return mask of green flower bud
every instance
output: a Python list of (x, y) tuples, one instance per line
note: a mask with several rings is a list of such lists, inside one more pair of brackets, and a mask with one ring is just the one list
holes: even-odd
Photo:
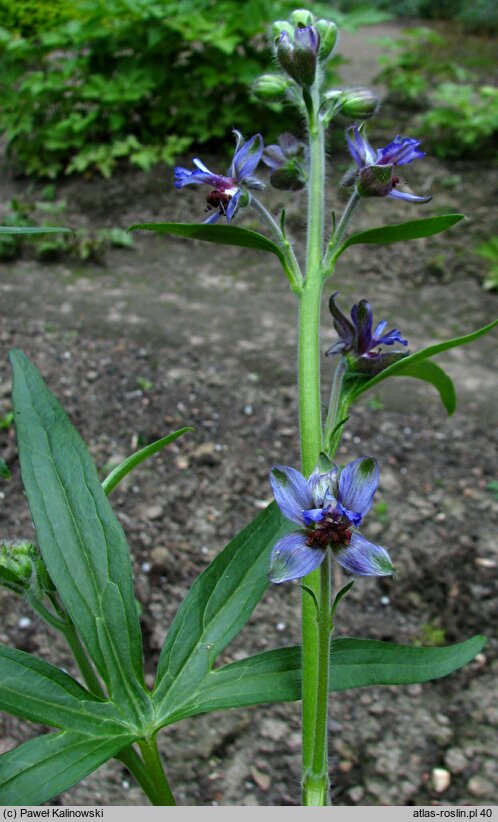
[(34, 545), (27, 541), (16, 540), (16, 541), (8, 540), (0, 543), (0, 584), (17, 594), (22, 594), (29, 589), (36, 575), (34, 564), (36, 549)]
[(379, 102), (378, 98), (370, 91), (367, 89), (358, 88), (360, 89), (353, 89), (343, 93), (340, 105), (340, 113), (347, 117), (357, 120), (364, 120), (373, 116), (376, 112), (378, 108)]
[(326, 61), (332, 54), (336, 45), (338, 36), (338, 30), (336, 24), (332, 21), (321, 19), (315, 23), (315, 27), (318, 31), (320, 35), (320, 44), (319, 59), (322, 61)]
[(357, 190), (360, 195), (366, 197), (383, 197), (388, 195), (393, 189), (392, 173), (393, 169), (393, 165), (378, 165), (372, 164), (361, 169), (357, 186)]
[(286, 96), (286, 92), (290, 84), (288, 79), (280, 75), (266, 74), (256, 79), (252, 89), (257, 98), (265, 101), (274, 102), (278, 102), (284, 100)]
[(282, 32), (286, 31), (292, 43), (294, 38), (294, 27), (290, 23), (286, 21), (282, 21), (278, 20), (273, 23), (271, 27), (271, 33), (274, 38), (278, 38)]
[(291, 15), (291, 23), (295, 28), (300, 27), (306, 27), (314, 25), (314, 18), (311, 12), (305, 9), (296, 9)]

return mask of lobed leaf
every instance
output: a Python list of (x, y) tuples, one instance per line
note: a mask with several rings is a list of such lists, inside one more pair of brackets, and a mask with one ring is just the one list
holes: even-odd
[(351, 397), (353, 401), (362, 394), (389, 377), (394, 376), (410, 376), (430, 382), (436, 387), (449, 414), (454, 412), (456, 405), (456, 397), (453, 384), (449, 376), (437, 364), (425, 362), (429, 358), (452, 348), (467, 344), (477, 339), (490, 331), (498, 324), (498, 319), (470, 334), (432, 345), (405, 357), (388, 367), (373, 378), (366, 381), (357, 380), (351, 392)]
[(99, 698), (88, 692), (75, 680), (62, 670), (28, 653), (0, 644), (0, 709), (7, 712), (41, 724), (88, 734), (108, 736), (115, 734), (120, 735), (129, 732), (125, 719), (111, 702)]
[[(383, 641), (349, 638), (339, 638), (331, 641), (330, 681), (329, 686), (330, 692), (373, 685), (411, 684), (424, 682), (446, 676), (471, 661), (482, 650), (487, 640), (479, 635), (461, 643), (441, 648), (423, 648), (399, 645)], [(301, 650), (298, 645), (264, 652), (211, 671), (199, 688), (194, 698), (184, 705), (178, 718), (213, 711), (264, 703), (292, 701), (301, 699)]]
[(335, 252), (332, 258), (334, 262), (349, 246), (357, 244), (387, 244), (428, 237), (447, 230), (464, 218), (464, 214), (449, 214), (410, 221), (399, 224), (385, 226), (371, 229), (351, 235)]
[(146, 230), (158, 233), (165, 233), (185, 238), (201, 240), (214, 243), (245, 247), (269, 252), (277, 256), (285, 268), (287, 264), (282, 249), (273, 241), (258, 232), (234, 226), (224, 225), (212, 225), (201, 223), (184, 223), (168, 222), (166, 223), (148, 223), (131, 225), (129, 231)]
[(272, 503), (240, 532), (195, 581), (188, 595), (178, 610), (167, 636), (160, 656), (155, 692), (153, 696), (159, 723), (163, 725), (174, 721), (180, 706), (190, 699), (207, 676), (216, 658), (243, 627), (268, 586), (268, 572), (270, 551), (278, 537), (290, 528), (291, 524), (283, 519), (276, 503)]
[[(10, 355), (13, 371), (13, 402), (22, 476), (43, 559), (65, 606), (112, 695), (116, 687), (120, 694), (128, 693), (128, 710), (136, 717), (147, 708), (148, 700), (144, 685), (140, 627), (134, 597), (129, 551), (123, 531), (109, 504), (85, 445), (60, 404), (45, 384), (40, 374), (21, 351), (13, 350)], [(104, 602), (110, 585), (119, 592), (120, 609), (113, 620), (112, 632), (103, 644), (103, 633), (98, 626), (109, 621)], [(129, 664), (126, 676), (117, 661), (124, 643), (129, 654)]]
[(102, 486), (106, 495), (110, 494), (123, 478), (141, 463), (186, 433), (195, 430), (191, 427), (185, 427), (173, 432), (166, 436), (150, 444), (126, 458), (125, 460), (115, 467), (102, 483)]
[(133, 740), (132, 735), (107, 737), (103, 736), (98, 737), (72, 731), (56, 732), (36, 737), (10, 751), (0, 756), (0, 804), (9, 805), (41, 805), (78, 782), (118, 752)]

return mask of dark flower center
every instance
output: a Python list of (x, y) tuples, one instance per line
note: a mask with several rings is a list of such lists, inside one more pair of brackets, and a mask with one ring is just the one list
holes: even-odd
[(313, 548), (326, 549), (329, 545), (347, 547), (352, 537), (352, 532), (347, 523), (334, 521), (331, 517), (327, 517), (313, 529), (308, 531), (307, 540), (308, 547)]
[(207, 196), (207, 206), (206, 211), (210, 210), (214, 208), (218, 208), (221, 215), (223, 215), (226, 211), (227, 206), (232, 198), (232, 195), (220, 190), (212, 190)]

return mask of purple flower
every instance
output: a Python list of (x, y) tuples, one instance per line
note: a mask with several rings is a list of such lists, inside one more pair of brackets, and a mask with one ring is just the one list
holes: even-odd
[(300, 190), (305, 186), (307, 179), (305, 145), (291, 134), (283, 133), (278, 139), (278, 144), (266, 146), (263, 152), (262, 159), (263, 163), (271, 169), (270, 184), (278, 189), (289, 190)]
[(329, 471), (321, 474), (316, 468), (307, 480), (299, 471), (287, 466), (275, 466), (270, 473), (270, 480), (276, 501), (284, 515), (300, 527), (280, 539), (273, 548), (269, 575), (272, 582), (279, 583), (303, 577), (318, 567), (324, 559), (327, 549), (331, 549), (335, 558), (348, 573), (364, 576), (378, 576), (391, 575), (394, 569), (388, 554), (384, 548), (371, 542), (361, 535), (357, 528), (370, 508), (379, 480), (379, 469), (376, 461), (369, 457), (363, 457), (348, 464), (341, 470), (333, 464)]
[(350, 355), (349, 359), (354, 370), (359, 371), (365, 370), (369, 373), (377, 373), (400, 358), (406, 356), (406, 352), (394, 352), (390, 354), (386, 354), (373, 350), (381, 345), (392, 345), (398, 343), (406, 346), (408, 342), (401, 335), (399, 330), (395, 329), (385, 332), (387, 321), (383, 320), (373, 329), (373, 314), (372, 309), (368, 301), (364, 299), (351, 307), (351, 321), (345, 316), (336, 304), (335, 299), (339, 292), (336, 292), (330, 296), (329, 307), (334, 319), (334, 326), (341, 339), (325, 353), (328, 356), (336, 354)]
[(398, 177), (393, 174), (393, 170), (398, 167), (412, 162), (425, 156), (425, 152), (419, 149), (420, 141), (413, 138), (406, 138), (398, 136), (384, 148), (375, 151), (371, 146), (359, 127), (353, 126), (347, 130), (347, 141), (349, 150), (359, 170), (357, 188), (359, 193), (363, 196), (388, 196), (417, 203), (428, 202), (432, 197), (423, 197), (395, 190), (400, 181)]
[(223, 215), (230, 222), (235, 212), (243, 190), (242, 186), (248, 188), (259, 189), (263, 187), (262, 183), (252, 176), (261, 159), (263, 151), (263, 141), (260, 134), (256, 134), (245, 143), (239, 131), (234, 131), (237, 142), (232, 162), (227, 176), (212, 173), (197, 157), (193, 161), (197, 169), (191, 170), (180, 167), (174, 167), (175, 188), (181, 188), (187, 185), (196, 184), (209, 184), (213, 189), (207, 196), (207, 211), (217, 209), (203, 222), (214, 223)]

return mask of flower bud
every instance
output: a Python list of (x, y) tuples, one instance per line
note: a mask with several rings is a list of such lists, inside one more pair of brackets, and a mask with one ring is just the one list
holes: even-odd
[(379, 104), (379, 100), (372, 92), (367, 89), (360, 88), (343, 92), (340, 104), (340, 113), (347, 117), (357, 120), (364, 120), (370, 118), (376, 113)]
[(289, 86), (289, 80), (280, 75), (266, 74), (256, 79), (252, 89), (255, 96), (259, 99), (270, 102), (279, 102), (285, 99), (287, 90)]
[(296, 75), (294, 63), (294, 46), (287, 31), (282, 31), (276, 41), (276, 56), (281, 66), (291, 77), (299, 82), (298, 78)]
[(312, 14), (309, 10), (303, 9), (296, 9), (291, 15), (291, 23), (295, 28), (300, 27), (308, 27), (314, 25), (314, 18)]
[(313, 26), (296, 28), (294, 36), (294, 64), (296, 74), (301, 85), (306, 86), (311, 86), (315, 79), (317, 63), (317, 58), (320, 45), (320, 36), (317, 31)]
[(291, 134), (285, 133), (278, 138), (278, 145), (270, 145), (265, 147), (262, 160), (271, 169), (270, 184), (277, 189), (298, 191), (306, 186), (307, 176), (305, 157), (305, 145)]
[(286, 32), (289, 36), (291, 42), (293, 42), (294, 36), (294, 28), (291, 24), (286, 21), (279, 21), (281, 20), (273, 22), (271, 29), (271, 33), (274, 38), (278, 40), (279, 37), (282, 32)]
[(33, 560), (34, 558), (35, 546), (31, 543), (27, 541), (12, 541), (8, 540), (0, 543), (0, 584), (4, 586), (15, 593), (22, 594), (30, 588), (35, 572)]
[(360, 195), (366, 197), (383, 197), (388, 195), (392, 191), (393, 185), (392, 177), (393, 165), (382, 165), (372, 164), (361, 169), (357, 186), (357, 190)]
[(320, 42), (319, 59), (324, 62), (331, 56), (337, 42), (338, 34), (338, 30), (336, 24), (332, 21), (321, 19), (314, 24), (320, 36)]

